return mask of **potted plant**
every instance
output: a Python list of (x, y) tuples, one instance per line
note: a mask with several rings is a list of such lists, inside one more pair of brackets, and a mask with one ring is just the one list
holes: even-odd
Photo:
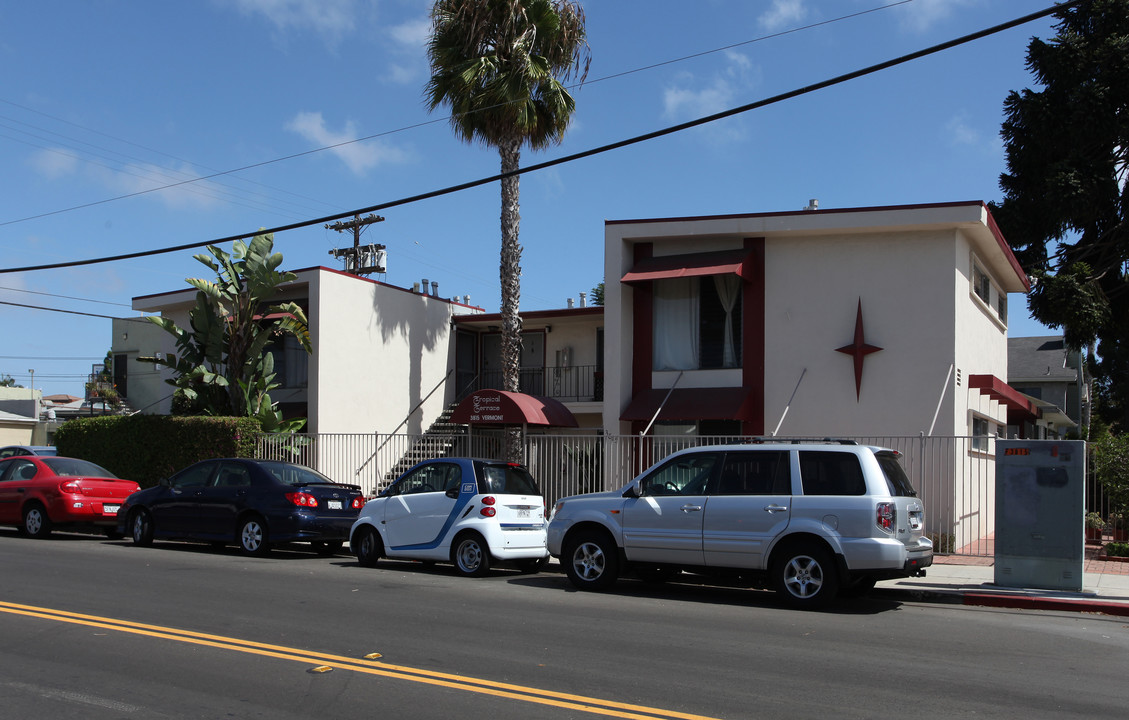
[(1090, 512), (1085, 516), (1086, 536), (1086, 540), (1101, 542), (1106, 524), (1098, 512)]

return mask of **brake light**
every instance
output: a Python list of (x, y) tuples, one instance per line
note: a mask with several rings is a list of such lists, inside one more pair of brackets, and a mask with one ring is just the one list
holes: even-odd
[(879, 529), (889, 534), (893, 534), (896, 523), (896, 506), (894, 503), (885, 502), (876, 504), (876, 524)]
[(480, 514), (485, 517), (494, 517), (496, 514), (496, 509), (492, 507), (487, 506), (480, 509)]
[(362, 508), (365, 503), (363, 496), (358, 496), (352, 500), (351, 505), (352, 509), (357, 509)]
[(481, 501), (484, 505), (489, 506), (493, 506), (496, 502), (496, 498), (492, 496), (485, 496)]
[(60, 482), (59, 489), (61, 493), (72, 494), (77, 494), (81, 493), (81, 488), (77, 481), (70, 481)]
[(286, 499), (296, 506), (316, 508), (319, 504), (317, 498), (309, 493), (299, 492), (293, 492), (291, 493), (286, 493)]

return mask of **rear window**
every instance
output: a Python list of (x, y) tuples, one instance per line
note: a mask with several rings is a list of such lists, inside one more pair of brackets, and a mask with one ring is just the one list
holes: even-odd
[(533, 476), (525, 468), (518, 465), (501, 464), (480, 465), (481, 478), (479, 482), (479, 492), (484, 494), (488, 493), (526, 495), (541, 495)]
[(804, 495), (856, 496), (865, 494), (866, 490), (865, 482), (858, 457), (854, 453), (826, 451), (800, 451), (799, 456), (802, 485)]
[(112, 473), (98, 465), (87, 461), (73, 458), (43, 457), (42, 462), (50, 468), (56, 476), (67, 477), (77, 477), (81, 476), (94, 477), (117, 478)]
[(898, 454), (893, 452), (882, 452), (875, 455), (883, 472), (889, 492), (893, 496), (917, 497), (917, 495), (898, 459)]
[(257, 465), (283, 484), (294, 486), (327, 484), (328, 485), (336, 484), (333, 480), (307, 467), (283, 462), (259, 461)]

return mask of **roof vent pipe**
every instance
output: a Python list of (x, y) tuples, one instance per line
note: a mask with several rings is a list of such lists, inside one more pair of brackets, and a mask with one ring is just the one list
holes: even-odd
[(803, 210), (809, 211), (818, 210), (819, 202), (817, 198), (813, 198), (809, 200), (809, 204)]
[(427, 278), (422, 278), (422, 285), (421, 290), (422, 294), (426, 295), (428, 294), (429, 282)]
[(567, 308), (571, 310), (574, 306), (574, 299), (570, 297), (568, 298), (567, 299)]
[(438, 297), (438, 281), (431, 281), (431, 296)]
[(582, 308), (587, 306), (586, 297), (586, 292), (579, 292), (579, 306)]

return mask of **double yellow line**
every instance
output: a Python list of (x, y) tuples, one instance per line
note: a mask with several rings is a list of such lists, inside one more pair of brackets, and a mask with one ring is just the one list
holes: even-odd
[(358, 659), (166, 627), (0, 601), (0, 612), (104, 629), (315, 665), (309, 670), (320, 672), (337, 669), (413, 682), (618, 718), (637, 720), (653, 720), (674, 718), (680, 720), (716, 720), (708, 717), (516, 685), (380, 662), (380, 654), (374, 653)]

